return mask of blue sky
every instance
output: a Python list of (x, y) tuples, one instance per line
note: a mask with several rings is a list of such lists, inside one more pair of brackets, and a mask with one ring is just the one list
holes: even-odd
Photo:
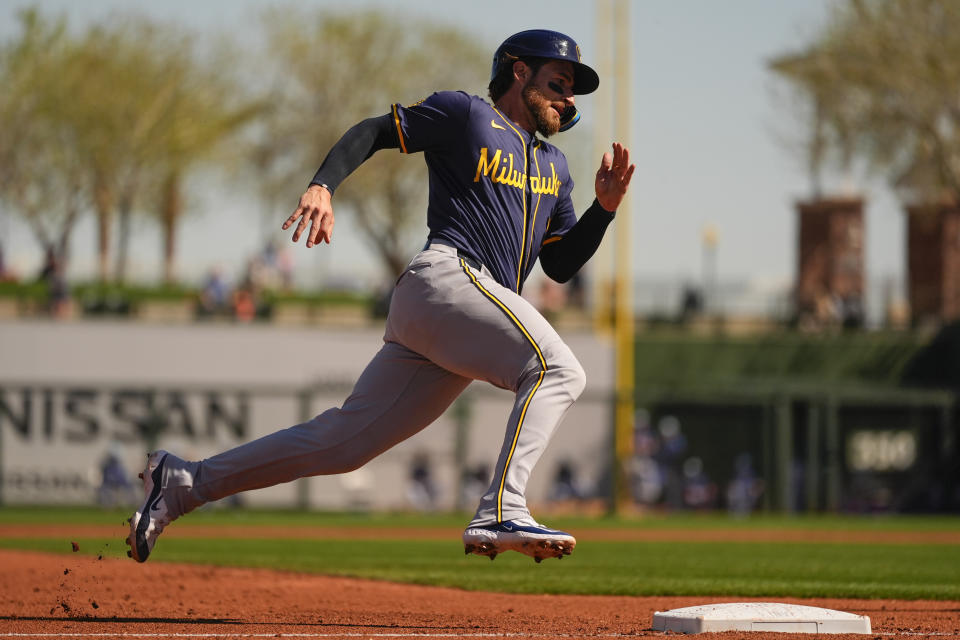
[[(809, 196), (809, 182), (800, 153), (784, 141), (802, 137), (798, 121), (783, 97), (782, 85), (767, 69), (767, 62), (775, 55), (800, 49), (826, 20), (830, 0), (635, 0), (630, 8), (634, 89), (628, 104), (632, 122), (631, 152), (637, 167), (632, 186), (634, 270), (639, 279), (698, 280), (702, 271), (701, 235), (708, 224), (718, 231), (717, 266), (720, 281), (747, 281), (762, 287), (786, 286), (795, 272), (795, 200)], [(350, 7), (375, 6), (402, 16), (421, 16), (436, 22), (452, 21), (475, 32), (491, 51), (509, 34), (526, 28), (547, 27), (568, 33), (579, 41), (586, 62), (590, 63), (597, 47), (592, 2), (537, 2), (489, 0), (482, 3), (429, 0), (355, 0)], [(212, 189), (193, 197), (195, 213), (180, 232), (180, 274), (192, 280), (216, 262), (232, 275), (263, 238), (263, 216), (247, 198), (232, 198)], [(263, 0), (169, 0), (151, 3), (128, 0), (43, 0), (37, 4), (44, 10), (66, 12), (77, 27), (127, 7), (207, 33), (230, 33), (241, 37), (254, 31), (257, 11), (280, 3)], [(825, 184), (834, 193), (858, 190), (867, 196), (866, 241), (868, 276), (874, 282), (904, 273), (903, 220), (898, 204), (880, 179), (832, 173)], [(294, 249), (296, 264), (306, 270), (347, 277), (372, 277), (377, 267), (345, 212), (338, 216), (334, 244), (307, 251), (302, 245)], [(36, 259), (31, 239), (20, 223), (4, 218), (0, 222), (7, 253), (23, 266)], [(137, 231), (137, 273), (145, 279), (159, 272), (159, 234), (154, 228)], [(74, 272), (80, 274), (92, 266), (93, 226), (85, 223), (77, 229)], [(592, 165), (576, 169), (574, 199), (581, 211), (592, 200)], [(7, 0), (0, 8), (0, 38), (15, 33), (14, 13), (23, 3)], [(343, 3), (321, 0), (299, 0), (300, 7), (343, 8)], [(583, 128), (593, 127), (589, 100), (584, 100)], [(288, 211), (274, 213), (277, 240), (288, 241), (278, 228)], [(290, 194), (291, 209), (299, 194)], [(487, 58), (476, 62), (486, 70)], [(564, 148), (563, 133), (555, 141)]]

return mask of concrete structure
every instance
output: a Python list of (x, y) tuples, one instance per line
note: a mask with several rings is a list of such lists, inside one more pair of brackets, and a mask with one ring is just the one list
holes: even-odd
[(863, 200), (858, 198), (836, 198), (797, 203), (798, 223), (798, 258), (795, 291), (795, 309), (799, 321), (823, 325), (843, 323), (857, 325), (863, 322), (865, 281), (864, 264), (864, 231)]
[(907, 206), (907, 264), (910, 311), (913, 324), (939, 324), (960, 319), (960, 206), (949, 204)]
[[(196, 460), (307, 419), (342, 402), (370, 358), (382, 346), (382, 326), (358, 329), (205, 323), (188, 325), (95, 321), (60, 322), (35, 320), (0, 323), (0, 503), (128, 503), (140, 492), (119, 485), (103, 492), (104, 461), (114, 455), (126, 479), (135, 479), (147, 450), (158, 446)], [(240, 500), (252, 506), (297, 506), (321, 509), (474, 509), (478, 491), (486, 489), (501, 443), (514, 395), (483, 383), (476, 383), (435, 423), (349, 475), (315, 477), (243, 494)], [(548, 501), (560, 466), (573, 461), (578, 478), (592, 484), (602, 475), (609, 460), (613, 351), (611, 343), (586, 332), (564, 332), (564, 337), (587, 371), (587, 389), (567, 415), (531, 478), (527, 496), (533, 506)], [(412, 481), (414, 468), (422, 476), (426, 468), (433, 491)]]

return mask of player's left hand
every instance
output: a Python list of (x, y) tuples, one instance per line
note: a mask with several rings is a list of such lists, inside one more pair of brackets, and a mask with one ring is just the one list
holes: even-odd
[(599, 170), (596, 175), (595, 185), (596, 197), (600, 205), (607, 211), (615, 211), (619, 206), (628, 188), (635, 166), (629, 163), (629, 150), (618, 143), (614, 142), (612, 146), (613, 153), (608, 152), (604, 153)]

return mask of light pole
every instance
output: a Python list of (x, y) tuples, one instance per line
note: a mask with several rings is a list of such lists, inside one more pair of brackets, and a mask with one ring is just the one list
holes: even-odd
[(718, 233), (716, 227), (712, 224), (706, 224), (702, 232), (702, 276), (703, 298), (703, 309), (705, 313), (718, 313), (719, 309), (717, 298), (717, 255)]

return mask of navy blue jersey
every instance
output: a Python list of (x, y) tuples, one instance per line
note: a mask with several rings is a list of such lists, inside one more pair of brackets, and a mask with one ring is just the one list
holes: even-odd
[(573, 187), (565, 157), (560, 150), (519, 127), (498, 110), (479, 97), (460, 92), (439, 92), (411, 106), (393, 105), (392, 112), (403, 153), (423, 152), (429, 173), (428, 227), (430, 239), (442, 240), (465, 251), (482, 262), (501, 285), (519, 293), (543, 246), (562, 237), (577, 221), (570, 194)]

